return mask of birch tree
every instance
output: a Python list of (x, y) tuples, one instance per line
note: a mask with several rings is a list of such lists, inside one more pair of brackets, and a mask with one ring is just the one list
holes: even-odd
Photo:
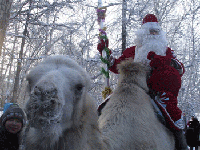
[(0, 3), (0, 56), (1, 54), (2, 49), (5, 36), (7, 26), (8, 26), (10, 14), (10, 11), (13, 0), (1, 0)]

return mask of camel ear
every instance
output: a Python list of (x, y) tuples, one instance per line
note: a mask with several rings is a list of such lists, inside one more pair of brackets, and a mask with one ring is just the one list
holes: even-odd
[(145, 73), (146, 74), (147, 69), (143, 64), (136, 62), (134, 62), (133, 58), (129, 58), (126, 60), (121, 62), (117, 67), (119, 71), (120, 74), (122, 75), (126, 75), (126, 76), (128, 75), (141, 74)]

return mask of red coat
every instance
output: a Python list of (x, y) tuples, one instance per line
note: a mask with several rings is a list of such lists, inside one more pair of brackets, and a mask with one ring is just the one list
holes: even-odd
[(123, 52), (123, 54), (117, 59), (115, 59), (114, 64), (108, 69), (111, 71), (117, 74), (118, 74), (117, 65), (118, 64), (122, 61), (126, 59), (127, 58), (128, 58), (132, 57), (134, 60), (135, 52), (135, 46), (128, 48)]
[[(148, 86), (152, 89), (157, 92), (164, 93), (165, 91), (167, 98), (168, 96), (169, 100), (163, 102), (166, 104), (166, 109), (170, 115), (173, 120), (175, 121), (181, 118), (181, 114), (182, 112), (177, 106), (177, 98), (179, 90), (181, 87), (181, 76), (182, 76), (184, 72), (184, 68), (183, 64), (178, 61), (173, 54), (173, 50), (172, 50), (168, 47), (167, 46), (166, 52), (166, 56), (155, 55), (153, 60), (151, 60), (150, 65), (151, 66), (153, 70), (151, 75), (147, 82)], [(117, 64), (126, 59), (131, 57), (134, 58), (135, 54), (135, 46), (132, 47), (128, 48), (127, 48), (119, 58), (115, 60), (114, 65), (110, 67), (110, 71), (115, 72), (113, 73), (118, 73), (117, 68)], [(170, 65), (171, 61), (171, 59), (174, 59), (179, 64), (183, 71), (181, 75), (179, 73), (175, 68)]]

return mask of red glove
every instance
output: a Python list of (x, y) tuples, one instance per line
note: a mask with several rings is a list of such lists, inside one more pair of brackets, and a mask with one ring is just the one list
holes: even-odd
[(107, 38), (104, 42), (104, 39), (100, 39), (100, 41), (97, 46), (97, 49), (100, 53), (102, 56), (102, 51), (106, 48), (104, 47), (108, 47), (108, 44), (109, 42)]
[(150, 65), (152, 67), (165, 67), (163, 66), (168, 65), (169, 66), (171, 62), (171, 60), (170, 56), (166, 56), (156, 55), (155, 52), (151, 51), (150, 51), (147, 56), (147, 59), (151, 60)]
[(155, 54), (156, 56), (155, 52), (151, 51), (150, 51), (147, 56), (147, 59), (151, 60), (154, 59)]

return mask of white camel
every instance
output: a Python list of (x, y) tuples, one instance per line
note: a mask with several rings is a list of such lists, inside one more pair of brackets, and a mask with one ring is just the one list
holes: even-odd
[(161, 124), (155, 115), (154, 110), (151, 104), (149, 95), (148, 94), (148, 88), (146, 83), (147, 69), (143, 65), (138, 63), (134, 63), (132, 59), (130, 59), (121, 63), (118, 67), (119, 68), (120, 78), (117, 87), (109, 100), (106, 105), (103, 109), (99, 121), (100, 130), (102, 131), (104, 136), (108, 138), (110, 144), (113, 148), (113, 150), (174, 150), (175, 148), (174, 139), (173, 135), (166, 127)]
[(88, 91), (90, 84), (89, 77), (84, 69), (82, 68), (73, 60), (65, 56), (53, 56), (48, 58), (31, 70), (27, 77), (29, 87), (28, 88), (30, 97), (27, 102), (25, 110), (29, 121), (29, 126), (25, 129), (24, 134), (25, 136), (23, 144), (26, 150), (100, 150), (107, 149), (102, 145), (101, 135), (98, 126), (98, 117), (96, 111), (96, 102), (89, 96)]

